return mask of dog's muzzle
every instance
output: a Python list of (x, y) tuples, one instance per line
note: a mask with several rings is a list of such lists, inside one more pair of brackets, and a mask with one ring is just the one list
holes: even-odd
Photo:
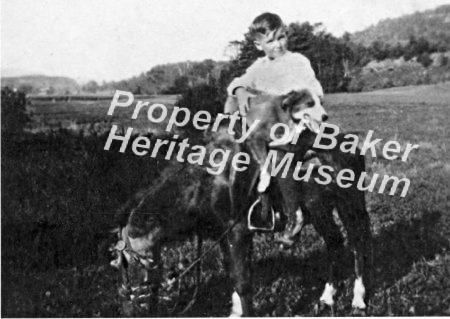
[[(299, 113), (294, 113), (292, 116), (293, 121), (298, 128), (295, 129), (300, 130), (302, 130), (306, 128), (310, 130), (311, 132), (318, 133), (320, 129), (320, 125), (322, 124), (322, 121), (314, 120), (311, 116), (311, 115), (305, 112), (297, 112)], [(323, 115), (327, 118), (329, 117), (325, 115)]]

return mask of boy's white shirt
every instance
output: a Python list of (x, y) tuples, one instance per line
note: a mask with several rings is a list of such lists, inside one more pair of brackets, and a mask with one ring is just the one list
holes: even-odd
[(316, 78), (310, 62), (303, 54), (287, 51), (284, 55), (276, 59), (271, 60), (266, 56), (258, 59), (247, 69), (245, 74), (233, 80), (228, 87), (227, 91), (229, 96), (234, 96), (234, 90), (239, 87), (250, 88), (270, 94), (275, 95), (280, 95), (288, 93), (293, 90), (310, 89), (312, 93), (322, 97), (323, 93), (322, 87)]

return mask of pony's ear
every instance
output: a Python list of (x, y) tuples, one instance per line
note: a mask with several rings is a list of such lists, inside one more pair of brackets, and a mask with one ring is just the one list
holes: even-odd
[(303, 90), (299, 91), (292, 91), (282, 97), (282, 108), (285, 112), (286, 111), (290, 109), (296, 104), (303, 99), (308, 96), (308, 91), (306, 90)]

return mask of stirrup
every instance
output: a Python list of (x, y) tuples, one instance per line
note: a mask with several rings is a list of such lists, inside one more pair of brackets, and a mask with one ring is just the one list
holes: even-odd
[(272, 206), (270, 207), (270, 211), (272, 218), (272, 222), (270, 227), (259, 227), (252, 225), (251, 221), (251, 217), (254, 211), (254, 208), (261, 202), (261, 198), (259, 196), (258, 199), (253, 203), (249, 209), (248, 214), (248, 229), (252, 231), (268, 231), (272, 232), (275, 228), (275, 219), (276, 221), (275, 215), (276, 215), (274, 211)]

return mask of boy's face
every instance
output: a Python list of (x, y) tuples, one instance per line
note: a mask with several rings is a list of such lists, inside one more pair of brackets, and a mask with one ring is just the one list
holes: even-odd
[(264, 35), (260, 33), (254, 43), (258, 50), (264, 51), (265, 55), (271, 59), (275, 59), (281, 57), (286, 53), (287, 49), (287, 36), (286, 31), (284, 27), (271, 31)]

